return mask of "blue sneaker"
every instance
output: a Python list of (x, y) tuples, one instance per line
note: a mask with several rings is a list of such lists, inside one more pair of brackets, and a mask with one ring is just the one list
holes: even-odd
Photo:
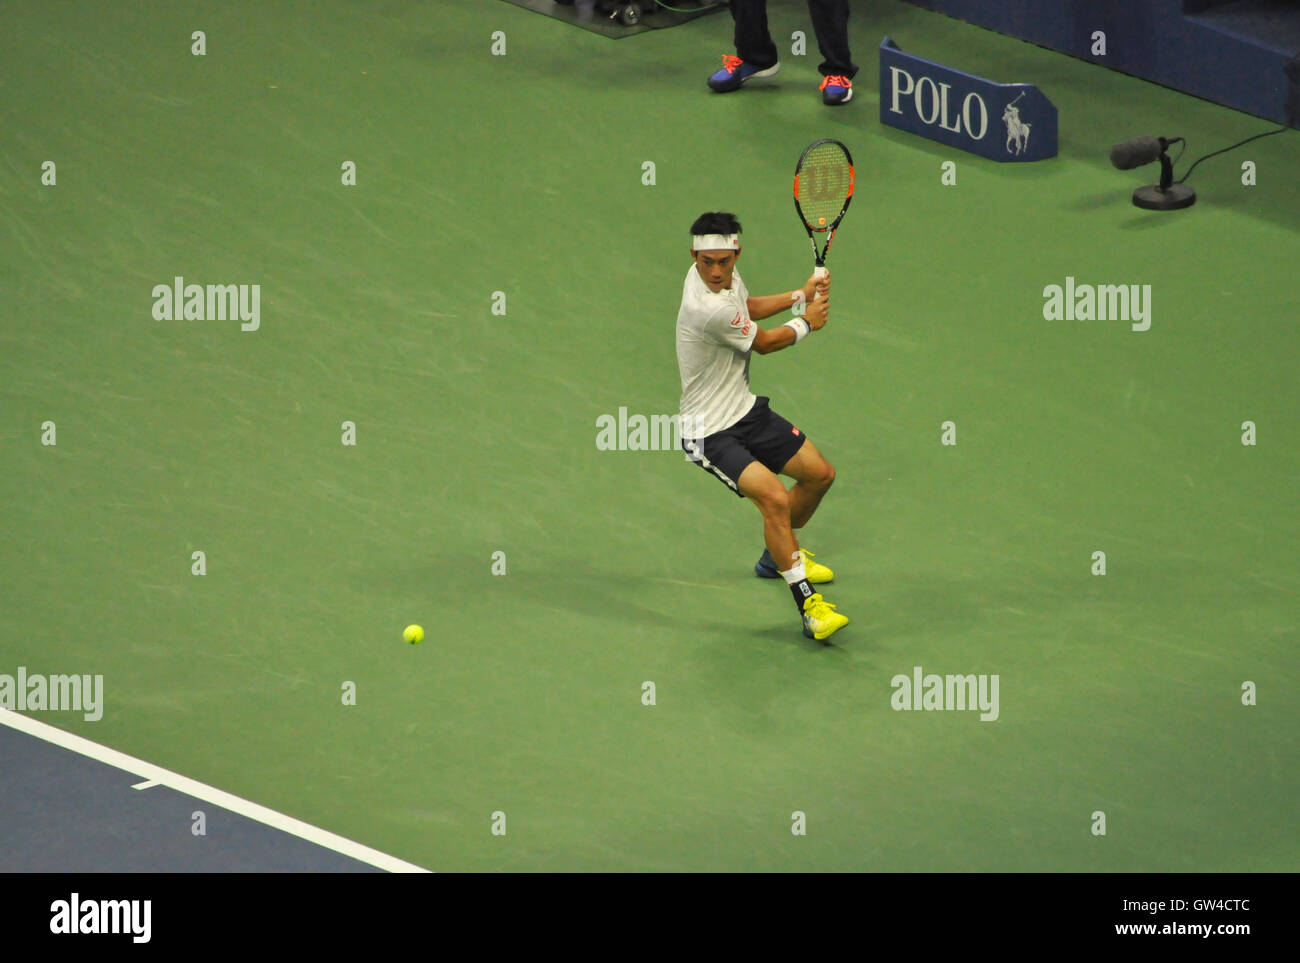
[(820, 89), (823, 95), (823, 104), (832, 106), (847, 103), (852, 97), (852, 90), (851, 81), (848, 77), (841, 75), (824, 76)]
[(754, 567), (756, 575), (763, 578), (774, 579), (780, 577), (780, 572), (773, 561), (769, 551), (765, 548), (764, 552)]
[(776, 74), (779, 69), (779, 62), (768, 68), (761, 69), (744, 62), (739, 56), (723, 55), (723, 67), (708, 78), (708, 86), (716, 92), (730, 92), (738, 89), (748, 80), (754, 77), (767, 77)]

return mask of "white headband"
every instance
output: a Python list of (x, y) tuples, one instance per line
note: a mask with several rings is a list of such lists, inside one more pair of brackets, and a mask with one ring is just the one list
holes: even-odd
[(693, 250), (698, 251), (721, 250), (738, 250), (739, 242), (737, 234), (722, 235), (717, 233), (708, 235), (694, 235), (692, 239)]

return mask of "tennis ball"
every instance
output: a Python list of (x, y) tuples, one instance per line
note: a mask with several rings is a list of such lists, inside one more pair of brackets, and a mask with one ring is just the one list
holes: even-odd
[(424, 631), (421, 626), (412, 624), (406, 627), (403, 634), (404, 640), (408, 643), (413, 645), (421, 642), (424, 637)]
[(819, 225), (825, 225), (826, 221), (825, 217), (820, 217), (819, 220)]

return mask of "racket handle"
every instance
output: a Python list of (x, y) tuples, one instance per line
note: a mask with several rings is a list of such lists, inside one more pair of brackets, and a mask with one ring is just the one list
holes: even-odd
[[(814, 278), (820, 278), (825, 277), (828, 273), (827, 268), (823, 265), (817, 265), (814, 270)], [(820, 299), (820, 293), (818, 293), (813, 300)]]

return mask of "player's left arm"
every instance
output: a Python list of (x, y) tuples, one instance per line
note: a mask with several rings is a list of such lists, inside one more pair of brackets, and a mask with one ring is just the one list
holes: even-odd
[[(817, 299), (809, 305), (803, 317), (771, 329), (758, 328), (750, 349), (757, 354), (768, 354), (792, 346), (803, 336), (807, 336), (810, 330), (820, 330), (828, 322), (829, 296)], [(803, 326), (801, 335), (794, 330), (799, 326)]]
[(825, 297), (829, 290), (830, 277), (829, 273), (820, 279), (815, 275), (811, 276), (802, 288), (780, 294), (754, 297), (749, 297), (746, 303), (748, 314), (752, 320), (762, 320), (792, 308), (799, 300), (800, 294), (804, 303), (810, 302), (817, 296)]

